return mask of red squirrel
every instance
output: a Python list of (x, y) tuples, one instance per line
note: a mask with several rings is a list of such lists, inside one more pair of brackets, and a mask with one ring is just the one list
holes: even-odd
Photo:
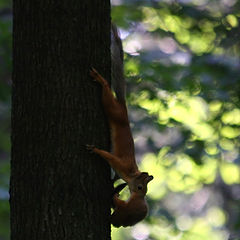
[(102, 101), (104, 108), (104, 110), (109, 122), (111, 133), (112, 148), (112, 153), (99, 149), (92, 145), (87, 145), (87, 149), (92, 151), (104, 158), (122, 179), (128, 184), (130, 192), (130, 198), (126, 201), (120, 200), (116, 192), (113, 198), (114, 211), (111, 217), (111, 222), (115, 227), (125, 226), (131, 226), (144, 219), (147, 213), (147, 205), (145, 200), (145, 196), (147, 191), (147, 183), (152, 180), (153, 176), (148, 175), (148, 173), (139, 171), (135, 158), (134, 143), (129, 123), (127, 109), (125, 99), (125, 84), (123, 66), (123, 54), (122, 43), (116, 27), (112, 24), (111, 35), (112, 69), (113, 88), (116, 94), (115, 98), (108, 83), (93, 67), (90, 71), (90, 75), (102, 86)]
[(113, 198), (114, 211), (111, 216), (111, 222), (115, 227), (119, 227), (121, 226), (125, 227), (134, 225), (145, 218), (147, 214), (148, 210), (148, 208), (147, 204), (145, 200), (145, 196), (147, 192), (147, 183), (153, 179), (153, 177), (148, 175), (148, 173), (143, 173), (134, 179), (132, 186), (134, 187), (130, 191), (131, 194), (129, 199), (126, 201), (124, 201), (118, 198), (118, 194), (115, 194)]

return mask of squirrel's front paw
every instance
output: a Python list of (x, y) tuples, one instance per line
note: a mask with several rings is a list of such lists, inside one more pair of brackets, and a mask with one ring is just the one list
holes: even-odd
[(96, 146), (92, 145), (86, 144), (85, 146), (87, 147), (85, 148), (91, 152), (93, 152), (93, 151), (95, 147)]
[(95, 68), (91, 67), (90, 71), (90, 75), (96, 82), (96, 78), (97, 78), (99, 74)]

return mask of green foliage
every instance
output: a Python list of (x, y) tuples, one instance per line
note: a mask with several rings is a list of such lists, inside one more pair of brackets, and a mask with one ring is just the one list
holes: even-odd
[(1, 215), (0, 220), (0, 239), (9, 239), (9, 220), (10, 222), (9, 215), (9, 206), (8, 201), (4, 200), (0, 200), (0, 211)]
[(5, 11), (7, 7), (8, 8), (11, 7), (11, 1), (9, 0), (0, 0), (0, 7), (1, 11)]
[(143, 222), (132, 228), (113, 230), (113, 239), (181, 239), (186, 240), (217, 239), (236, 239), (240, 238), (238, 229), (240, 220), (239, 198), (240, 186), (239, 156), (240, 120), (240, 63), (239, 59), (240, 41), (239, 31), (240, 17), (240, 4), (236, 1), (169, 1), (113, 1), (112, 18), (119, 27), (124, 39), (125, 61), (125, 70), (127, 77), (128, 96), (130, 113), (135, 139), (136, 151), (141, 160), (140, 168), (154, 175), (154, 180), (149, 184), (148, 197), (150, 212), (149, 217)]
[(10, 227), (9, 220), (9, 204), (8, 200), (9, 196), (8, 192), (9, 186), (10, 164), (10, 98), (11, 98), (10, 94), (11, 72), (12, 65), (11, 61), (12, 31), (12, 17), (10, 8), (11, 6), (11, 1), (7, 0), (0, 0), (0, 239), (5, 240), (9, 239), (9, 225)]

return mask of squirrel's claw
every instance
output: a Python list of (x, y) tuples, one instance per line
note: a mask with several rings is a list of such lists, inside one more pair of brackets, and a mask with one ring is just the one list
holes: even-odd
[(95, 82), (96, 80), (96, 78), (98, 75), (99, 74), (95, 68), (91, 67), (89, 71), (90, 75), (93, 79)]
[(93, 152), (93, 151), (95, 147), (96, 146), (92, 145), (86, 144), (85, 146), (87, 147), (85, 148), (91, 152)]

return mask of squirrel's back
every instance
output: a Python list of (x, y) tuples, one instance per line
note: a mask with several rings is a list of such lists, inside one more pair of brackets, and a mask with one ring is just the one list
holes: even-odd
[(114, 24), (112, 24), (111, 29), (111, 60), (112, 62), (111, 67), (112, 85), (114, 90), (116, 94), (117, 99), (121, 102), (125, 102), (125, 80), (124, 75), (123, 56), (123, 51), (122, 42), (119, 36), (117, 28)]

